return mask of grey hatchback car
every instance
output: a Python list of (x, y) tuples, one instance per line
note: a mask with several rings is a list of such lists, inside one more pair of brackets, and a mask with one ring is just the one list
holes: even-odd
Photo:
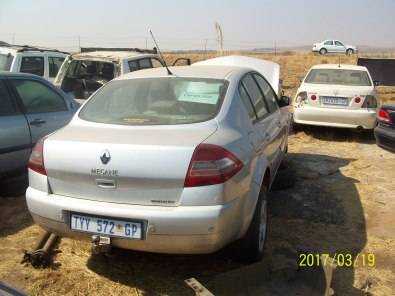
[(68, 123), (79, 106), (79, 104), (62, 92), (54, 87), (51, 83), (40, 77), (35, 75), (18, 73), (0, 72), (0, 179), (26, 169), (28, 161), (32, 148), (39, 139), (56, 130)]
[(267, 193), (287, 150), (288, 118), (280, 109), (288, 100), (277, 96), (279, 66), (274, 63), (245, 57), (208, 61), (205, 65), (169, 68), (171, 75), (163, 68), (138, 71), (122, 76), (106, 84), (88, 100), (68, 125), (37, 144), (29, 162), (29, 187), (26, 193), (28, 208), (36, 223), (61, 235), (79, 238), (91, 238), (94, 243), (97, 238), (117, 247), (154, 252), (192, 254), (213, 252), (236, 240), (243, 238), (249, 260), (259, 260), (263, 254), (267, 225)]

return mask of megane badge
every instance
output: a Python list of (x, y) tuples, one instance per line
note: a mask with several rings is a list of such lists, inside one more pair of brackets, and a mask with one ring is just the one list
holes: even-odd
[(101, 155), (100, 158), (101, 162), (105, 165), (109, 162), (111, 158), (110, 153), (108, 150), (104, 150)]

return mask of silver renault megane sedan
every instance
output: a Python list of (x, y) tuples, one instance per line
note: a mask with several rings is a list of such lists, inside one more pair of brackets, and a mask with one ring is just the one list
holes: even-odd
[[(288, 122), (280, 108), (289, 104), (288, 97), (277, 97), (278, 83), (274, 77), (278, 77), (279, 66), (274, 63), (250, 58), (234, 57), (228, 65), (216, 65), (219, 60), (183, 67), (160, 68), (139, 71), (122, 76), (108, 83), (92, 96), (66, 127), (41, 140), (34, 149), (29, 162), (29, 187), (26, 194), (28, 208), (37, 224), (60, 235), (78, 238), (103, 237), (111, 245), (123, 248), (153, 252), (186, 254), (211, 253), (238, 239), (242, 239), (250, 260), (259, 260), (262, 256), (267, 226), (267, 193), (287, 150)], [(249, 59), (249, 68), (243, 67), (244, 59)], [(264, 77), (261, 73), (273, 73), (273, 77)]]

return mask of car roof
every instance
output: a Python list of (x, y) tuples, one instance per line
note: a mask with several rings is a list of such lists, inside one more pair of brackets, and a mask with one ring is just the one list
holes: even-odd
[(339, 69), (354, 70), (367, 71), (367, 68), (363, 66), (354, 65), (350, 64), (320, 64), (312, 66), (311, 69)]
[(16, 72), (0, 71), (0, 77), (20, 77), (31, 78), (40, 79), (46, 81), (43, 77), (36, 75), (28, 73)]
[[(211, 79), (228, 79), (231, 74), (235, 72), (244, 72), (252, 69), (233, 66), (208, 66), (204, 65), (200, 66), (196, 65), (197, 66), (181, 66), (169, 67), (170, 71), (176, 76), (183, 77), (206, 78)], [(158, 68), (153, 68), (141, 70), (133, 72), (121, 76), (116, 80), (123, 80), (137, 78), (169, 77), (169, 76), (165, 67), (160, 67)]]
[(117, 62), (123, 59), (125, 59), (137, 57), (157, 57), (157, 55), (155, 54), (146, 53), (142, 53), (135, 51), (91, 51), (89, 52), (85, 52), (72, 54), (72, 58), (75, 59), (83, 59), (90, 60), (88, 59), (96, 60), (111, 61), (109, 62), (117, 61)]
[(10, 53), (15, 55), (17, 53), (27, 53), (25, 52), (34, 53), (47, 53), (63, 55), (68, 55), (69, 53), (61, 51), (55, 49), (36, 47), (24, 45), (12, 45), (4, 43), (0, 45), (0, 53)]

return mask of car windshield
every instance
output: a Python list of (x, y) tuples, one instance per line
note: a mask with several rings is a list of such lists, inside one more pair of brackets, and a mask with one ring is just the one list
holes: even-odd
[(12, 62), (14, 57), (10, 54), (0, 54), (0, 71), (9, 71), (11, 67)]
[(355, 70), (335, 69), (314, 69), (310, 71), (305, 80), (305, 83), (322, 84), (350, 85), (355, 86), (371, 86), (372, 84), (368, 74), (366, 71)]
[(225, 80), (193, 78), (169, 77), (164, 77), (160, 78), (151, 78), (133, 79), (112, 81), (106, 85), (93, 96), (85, 105), (79, 114), (79, 118), (89, 121), (112, 124), (131, 125), (164, 125), (185, 124), (206, 121), (214, 117), (219, 110), (226, 92), (228, 83)]

